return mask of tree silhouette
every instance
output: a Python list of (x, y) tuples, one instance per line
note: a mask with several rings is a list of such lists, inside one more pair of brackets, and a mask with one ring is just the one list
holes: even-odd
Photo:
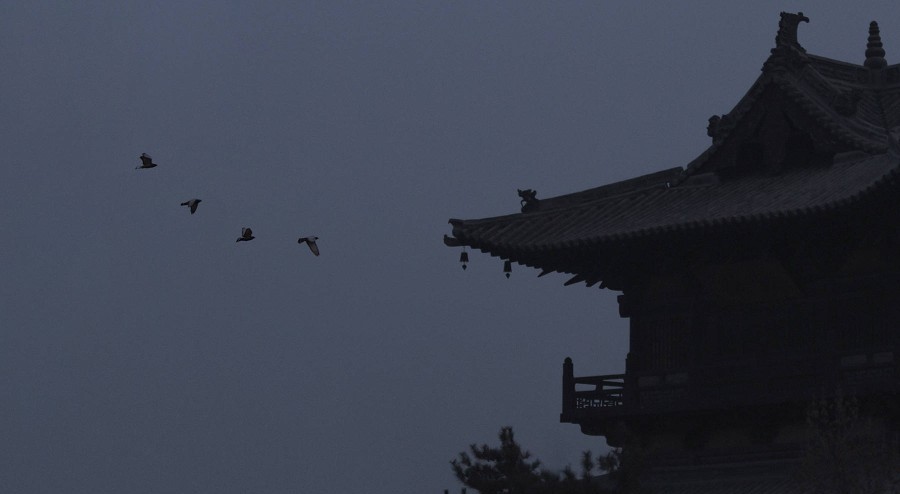
[[(499, 434), (500, 447), (470, 444), (470, 453), (462, 452), (451, 463), (453, 471), (459, 481), (482, 494), (608, 494), (623, 492), (637, 492), (636, 476), (628, 474), (633, 470), (622, 468), (626, 460), (622, 449), (616, 449), (596, 461), (590, 451), (583, 452), (580, 463), (581, 471), (579, 476), (568, 466), (561, 471), (542, 469), (540, 460), (534, 458), (516, 442), (511, 427), (502, 427)], [(610, 473), (605, 479), (595, 476), (595, 470), (598, 475), (604, 472)]]

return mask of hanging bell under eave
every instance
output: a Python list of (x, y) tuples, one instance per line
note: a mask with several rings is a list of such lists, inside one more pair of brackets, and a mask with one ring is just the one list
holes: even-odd
[(507, 260), (505, 261), (504, 262), (504, 266), (503, 270), (507, 278), (510, 278), (511, 272), (512, 271), (511, 260)]
[(469, 259), (467, 251), (463, 250), (460, 255), (460, 259), (459, 262), (462, 263), (462, 270), (466, 270)]

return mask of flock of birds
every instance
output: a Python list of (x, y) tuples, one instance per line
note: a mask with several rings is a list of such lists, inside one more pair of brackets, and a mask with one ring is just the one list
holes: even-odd
[[(298, 244), (306, 244), (315, 256), (319, 256), (320, 252), (316, 242), (318, 239), (317, 235), (298, 238)], [(135, 169), (147, 169), (156, 167), (158, 163), (154, 163), (151, 156), (144, 152), (140, 156), (141, 165)], [(237, 238), (236, 242), (249, 241), (254, 239), (252, 229), (247, 227), (242, 227), (241, 236)], [(197, 210), (199, 204), (203, 200), (194, 198), (181, 203), (182, 206), (186, 206), (190, 209), (190, 213), (194, 214)]]

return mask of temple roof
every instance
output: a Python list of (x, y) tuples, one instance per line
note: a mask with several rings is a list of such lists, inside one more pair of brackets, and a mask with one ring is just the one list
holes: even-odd
[(882, 188), (893, 187), (900, 172), (900, 147), (896, 139), (900, 132), (900, 65), (886, 65), (877, 24), (871, 23), (865, 61), (861, 66), (809, 54), (796, 41), (797, 24), (808, 21), (802, 14), (782, 14), (776, 45), (753, 86), (728, 114), (711, 118), (708, 131), (713, 143), (692, 162), (680, 167), (553, 198), (523, 197), (523, 213), (469, 220), (451, 219), (453, 237), (445, 237), (446, 245), (465, 245), (547, 271), (579, 272), (541, 259), (561, 251), (593, 249), (609, 244), (682, 232), (716, 229), (724, 225), (763, 222), (778, 218), (794, 218), (843, 208)]
[(679, 230), (699, 229), (729, 223), (745, 223), (779, 217), (804, 215), (840, 207), (858, 199), (874, 188), (888, 186), (900, 172), (900, 157), (894, 154), (870, 155), (854, 152), (845, 155), (827, 169), (805, 168), (789, 171), (776, 176), (760, 175), (739, 180), (721, 181), (709, 174), (689, 176), (679, 183), (674, 181), (683, 177), (682, 169), (678, 168), (637, 178), (630, 190), (599, 188), (541, 201), (540, 211), (473, 220), (450, 219), (454, 236), (465, 244), (488, 251), (505, 250), (526, 252), (584, 246)]

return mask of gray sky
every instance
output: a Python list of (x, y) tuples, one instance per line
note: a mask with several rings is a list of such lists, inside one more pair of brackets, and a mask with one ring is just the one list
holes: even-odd
[[(624, 371), (628, 322), (618, 318), (614, 292), (561, 285), (568, 278), (517, 267), (508, 281), (498, 259), (474, 252), (466, 273), (458, 265), (459, 251), (442, 246), (450, 217), (471, 218), (517, 212), (516, 188), (536, 188), (541, 198), (567, 193), (686, 163), (705, 150), (707, 117), (729, 111), (755, 80), (773, 44), (780, 10), (803, 11), (812, 21), (799, 27), (799, 41), (811, 53), (861, 64), (870, 20), (879, 20), (889, 64), (900, 61), (900, 4), (893, 2), (672, 2), (337, 2), (36, 2), (0, 1), (0, 150), (0, 209), (0, 484), (10, 493), (278, 493), (297, 492), (436, 493), (459, 488), (447, 463), (471, 443), (494, 442), (500, 426), (513, 425), (521, 442), (552, 468), (574, 465), (583, 449), (604, 450), (605, 443), (559, 421), (562, 361), (571, 355), (578, 376)], [(316, 259), (295, 239), (318, 234), (322, 255)], [(149, 152), (160, 165), (152, 170), (135, 170), (140, 152)], [(204, 200), (193, 217), (179, 203), (194, 196)], [(257, 240), (236, 244), (242, 226), (252, 226)]]

